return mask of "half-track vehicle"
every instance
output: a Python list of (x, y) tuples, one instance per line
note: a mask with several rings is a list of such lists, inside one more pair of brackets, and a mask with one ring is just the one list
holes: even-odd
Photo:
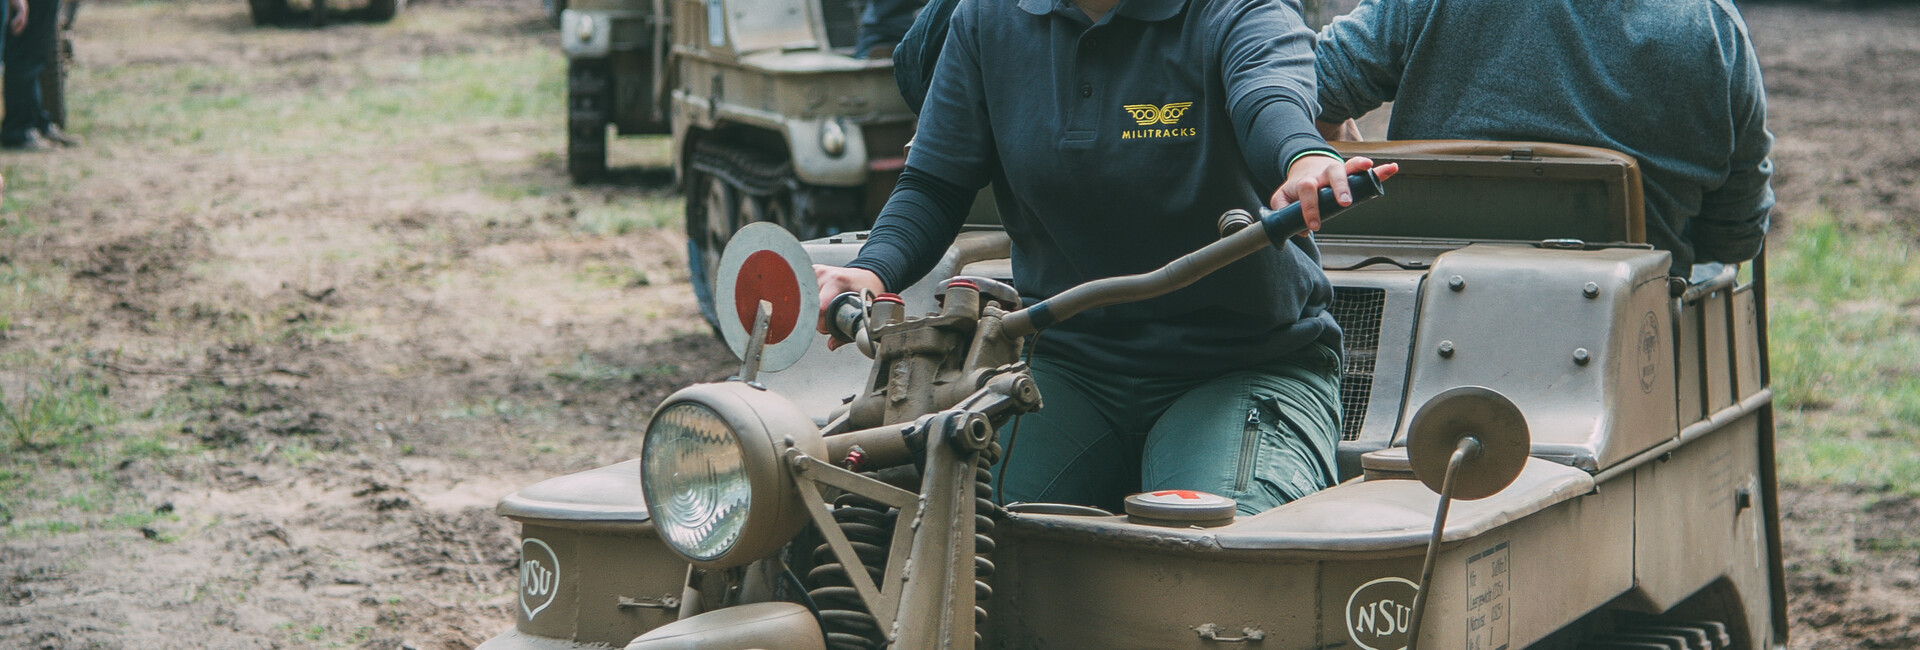
[(1400, 165), (1384, 186), (1356, 175), (1356, 205), (1328, 216), (1318, 238), (1345, 338), (1339, 485), (1251, 517), (1207, 494), (1172, 492), (1132, 496), (1124, 514), (1064, 504), (996, 504), (987, 477), (1003, 423), (1045, 405), (1023, 364), (1024, 336), (1090, 307), (1156, 296), (1299, 230), (1298, 210), (1221, 215), (1223, 239), (1154, 272), (1093, 282), (1025, 306), (1013, 288), (1005, 234), (988, 229), (963, 233), (929, 277), (897, 296), (841, 297), (827, 306), (835, 336), (854, 342), (832, 351), (811, 330), (818, 305), (808, 264), (850, 261), (864, 238), (856, 231), (799, 244), (763, 226), (741, 230), (718, 267), (722, 333), (744, 360), (739, 378), (682, 389), (655, 410), (634, 460), (542, 482), (505, 497), (497, 511), (522, 525), (517, 624), (483, 648), (1188, 648), (1751, 649), (1784, 647), (1787, 632), (1774, 474), (1772, 401), (1766, 359), (1765, 258), (1694, 285), (1668, 274), (1670, 255), (1646, 245), (1638, 168), (1632, 158), (1607, 150), (1537, 143), (1418, 141), (1341, 145), (1345, 153)]
[(606, 173), (608, 125), (622, 135), (671, 133), (676, 175), (685, 191), (690, 274), (703, 311), (713, 323), (712, 271), (733, 232), (748, 223), (772, 221), (807, 239), (866, 228), (904, 165), (904, 146), (912, 135), (914, 117), (895, 87), (890, 60), (854, 57), (859, 4), (845, 0), (572, 0), (559, 15), (563, 47), (568, 57), (568, 171), (578, 181)]

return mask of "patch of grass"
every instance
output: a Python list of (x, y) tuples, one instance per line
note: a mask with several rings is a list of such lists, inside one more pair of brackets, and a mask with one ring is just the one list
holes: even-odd
[(1769, 258), (1771, 363), (1780, 416), (1781, 474), (1789, 482), (1863, 485), (1920, 495), (1920, 403), (1920, 252), (1895, 232), (1854, 230), (1829, 214), (1812, 214), (1796, 219), (1795, 228)]
[(542, 410), (513, 399), (488, 397), (479, 400), (463, 403), (442, 411), (441, 419), (469, 419), (498, 418), (508, 420), (544, 420), (547, 414)]
[(281, 460), (291, 466), (300, 467), (321, 460), (324, 454), (301, 441), (278, 448), (278, 455)]
[(56, 371), (12, 395), (0, 387), (0, 425), (14, 449), (41, 450), (57, 446), (70, 446), (86, 441), (98, 427), (108, 425), (118, 420), (117, 410), (106, 398), (107, 386), (90, 377)]
[(588, 263), (578, 273), (586, 283), (603, 288), (620, 288), (649, 286), (653, 282), (645, 271), (624, 264)]
[(597, 235), (623, 235), (646, 230), (681, 227), (684, 207), (682, 199), (676, 196), (662, 194), (612, 198), (606, 205), (582, 207), (573, 217), (580, 230)]
[(79, 524), (69, 521), (53, 519), (36, 519), (32, 520), (25, 520), (9, 524), (8, 531), (10, 535), (24, 534), (28, 535), (37, 534), (53, 535), (78, 532), (82, 529)]
[(583, 354), (576, 357), (575, 361), (566, 368), (550, 372), (549, 376), (564, 381), (591, 385), (608, 383), (637, 381), (645, 377), (660, 376), (670, 376), (681, 371), (678, 366), (663, 364), (639, 368), (630, 368), (618, 366), (595, 359), (588, 355)]

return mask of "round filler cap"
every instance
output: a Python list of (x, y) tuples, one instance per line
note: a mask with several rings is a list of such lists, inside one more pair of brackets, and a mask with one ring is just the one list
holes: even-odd
[(1127, 496), (1124, 503), (1127, 514), (1134, 523), (1168, 526), (1218, 526), (1231, 523), (1236, 513), (1237, 502), (1232, 498), (1191, 490), (1160, 490)]

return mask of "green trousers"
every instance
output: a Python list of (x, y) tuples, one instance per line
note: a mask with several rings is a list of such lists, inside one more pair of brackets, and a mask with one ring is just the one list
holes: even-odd
[(1127, 494), (1165, 489), (1192, 489), (1235, 498), (1241, 514), (1254, 514), (1318, 491), (1337, 482), (1335, 454), (1341, 430), (1340, 354), (1317, 342), (1290, 356), (1252, 369), (1205, 377), (1130, 377), (1094, 371), (1064, 359), (1035, 354), (1031, 371), (1042, 394), (1043, 408), (1006, 424), (998, 436), (1007, 449), (995, 471), (998, 501), (1067, 503), (1100, 507), (1118, 513)]

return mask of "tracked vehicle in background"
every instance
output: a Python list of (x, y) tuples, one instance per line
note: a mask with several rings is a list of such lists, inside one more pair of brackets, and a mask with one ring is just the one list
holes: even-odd
[(1055, 504), (993, 505), (983, 469), (1000, 450), (997, 425), (1045, 405), (1021, 362), (1021, 335), (1101, 301), (1136, 299), (1218, 266), (1220, 254), (1285, 238), (1288, 214), (1265, 214), (1193, 257), (1117, 289), (1098, 281), (1023, 310), (1013, 292), (1004, 234), (965, 232), (930, 277), (900, 295), (831, 304), (836, 331), (858, 342), (832, 352), (813, 334), (810, 262), (845, 263), (863, 240), (854, 232), (797, 244), (759, 227), (742, 231), (720, 265), (721, 330), (746, 361), (737, 380), (686, 388), (663, 403), (635, 447), (640, 459), (538, 483), (503, 499), (498, 511), (523, 527), (517, 625), (483, 648), (1163, 648), (1771, 649), (1785, 646), (1786, 627), (1767, 368), (1764, 257), (1745, 280), (1731, 269), (1697, 286), (1667, 275), (1669, 255), (1646, 246), (1637, 167), (1631, 158), (1606, 150), (1533, 143), (1389, 142), (1342, 148), (1402, 165), (1387, 194), (1330, 217), (1318, 238), (1346, 337), (1340, 485), (1252, 517), (1203, 494), (1149, 494), (1130, 499), (1126, 514)]
[(250, 18), (255, 26), (272, 26), (302, 24), (318, 27), (339, 19), (379, 22), (391, 21), (406, 7), (406, 0), (368, 0), (363, 4), (343, 8), (337, 4), (330, 6), (327, 0), (310, 0), (303, 6), (295, 6), (287, 0), (248, 0)]
[(859, 4), (845, 0), (573, 0), (559, 15), (563, 47), (568, 57), (568, 171), (577, 180), (593, 179), (606, 172), (608, 126), (621, 135), (671, 133), (676, 174), (685, 192), (690, 272), (704, 314), (713, 323), (712, 271), (733, 233), (747, 223), (773, 222), (806, 239), (866, 228), (904, 166), (904, 145), (911, 138), (914, 118), (895, 86), (889, 60), (853, 57)]

